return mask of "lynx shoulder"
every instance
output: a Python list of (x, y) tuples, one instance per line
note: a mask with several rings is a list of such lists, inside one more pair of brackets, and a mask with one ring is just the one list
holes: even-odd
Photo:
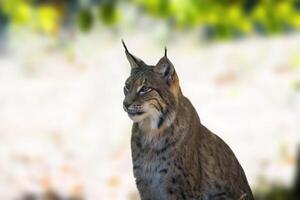
[(131, 74), (125, 83), (124, 90), (125, 98), (123, 104), (124, 109), (133, 121), (131, 144), (133, 169), (137, 187), (142, 200), (219, 200), (223, 199), (228, 200), (253, 200), (253, 196), (244, 172), (242, 168), (234, 154), (227, 144), (203, 125), (201, 123), (197, 113), (190, 101), (183, 95), (181, 91), (177, 74), (173, 65), (167, 56), (167, 52), (165, 49), (165, 55), (160, 59), (156, 65), (148, 65), (140, 59), (131, 54), (123, 42), (127, 58), (131, 66)]

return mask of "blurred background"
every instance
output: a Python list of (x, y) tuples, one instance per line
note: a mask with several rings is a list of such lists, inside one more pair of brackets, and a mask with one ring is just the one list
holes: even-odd
[(243, 167), (257, 200), (300, 200), (300, 12), (300, 1), (253, 0), (88, 0), (0, 0), (0, 200), (39, 200), (74, 199), (101, 200), (139, 200), (133, 177), (130, 150), (131, 122), (122, 108), (124, 82), (130, 71), (121, 42), (122, 37), (126, 42), (129, 50), (149, 64), (155, 64), (163, 56), (164, 46), (168, 46), (168, 56), (175, 66), (183, 92), (195, 106), (203, 123), (227, 142), (233, 150)]

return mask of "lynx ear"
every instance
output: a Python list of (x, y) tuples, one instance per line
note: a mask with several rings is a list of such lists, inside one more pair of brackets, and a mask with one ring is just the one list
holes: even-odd
[(169, 59), (167, 57), (167, 50), (165, 47), (165, 53), (164, 57), (161, 58), (154, 68), (154, 71), (160, 74), (165, 80), (168, 85), (170, 85), (172, 81), (173, 76), (175, 72), (174, 66), (173, 65)]
[(126, 56), (130, 64), (132, 69), (133, 69), (145, 64), (142, 60), (132, 55), (128, 50), (126, 46), (124, 41), (122, 39), (122, 43), (124, 47)]

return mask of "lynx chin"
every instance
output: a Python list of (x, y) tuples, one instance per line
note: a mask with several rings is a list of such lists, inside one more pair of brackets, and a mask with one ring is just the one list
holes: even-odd
[(188, 98), (184, 96), (181, 90), (177, 74), (173, 65), (167, 56), (167, 51), (165, 48), (165, 54), (156, 65), (148, 65), (140, 59), (130, 53), (127, 48), (122, 40), (126, 55), (131, 67), (131, 71), (130, 75), (125, 82), (124, 90), (125, 98), (123, 102), (123, 106), (129, 117), (133, 121), (131, 143), (133, 169), (137, 187), (142, 200), (254, 200), (253, 196), (243, 169), (231, 149), (224, 141), (201, 124), (198, 114)]

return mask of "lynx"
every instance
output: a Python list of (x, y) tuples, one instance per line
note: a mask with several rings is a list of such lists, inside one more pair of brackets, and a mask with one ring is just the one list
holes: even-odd
[(125, 83), (124, 90), (125, 98), (123, 102), (123, 106), (129, 117), (133, 122), (131, 144), (134, 178), (135, 177), (137, 187), (142, 200), (252, 200), (254, 199), (245, 174), (235, 155), (226, 143), (202, 124), (195, 109), (189, 100), (182, 93), (177, 74), (173, 65), (167, 56), (167, 51), (165, 47), (165, 54), (155, 66), (148, 65), (140, 59), (130, 53), (123, 40), (122, 42), (125, 49), (126, 56), (131, 66), (131, 72), (129, 77)]

